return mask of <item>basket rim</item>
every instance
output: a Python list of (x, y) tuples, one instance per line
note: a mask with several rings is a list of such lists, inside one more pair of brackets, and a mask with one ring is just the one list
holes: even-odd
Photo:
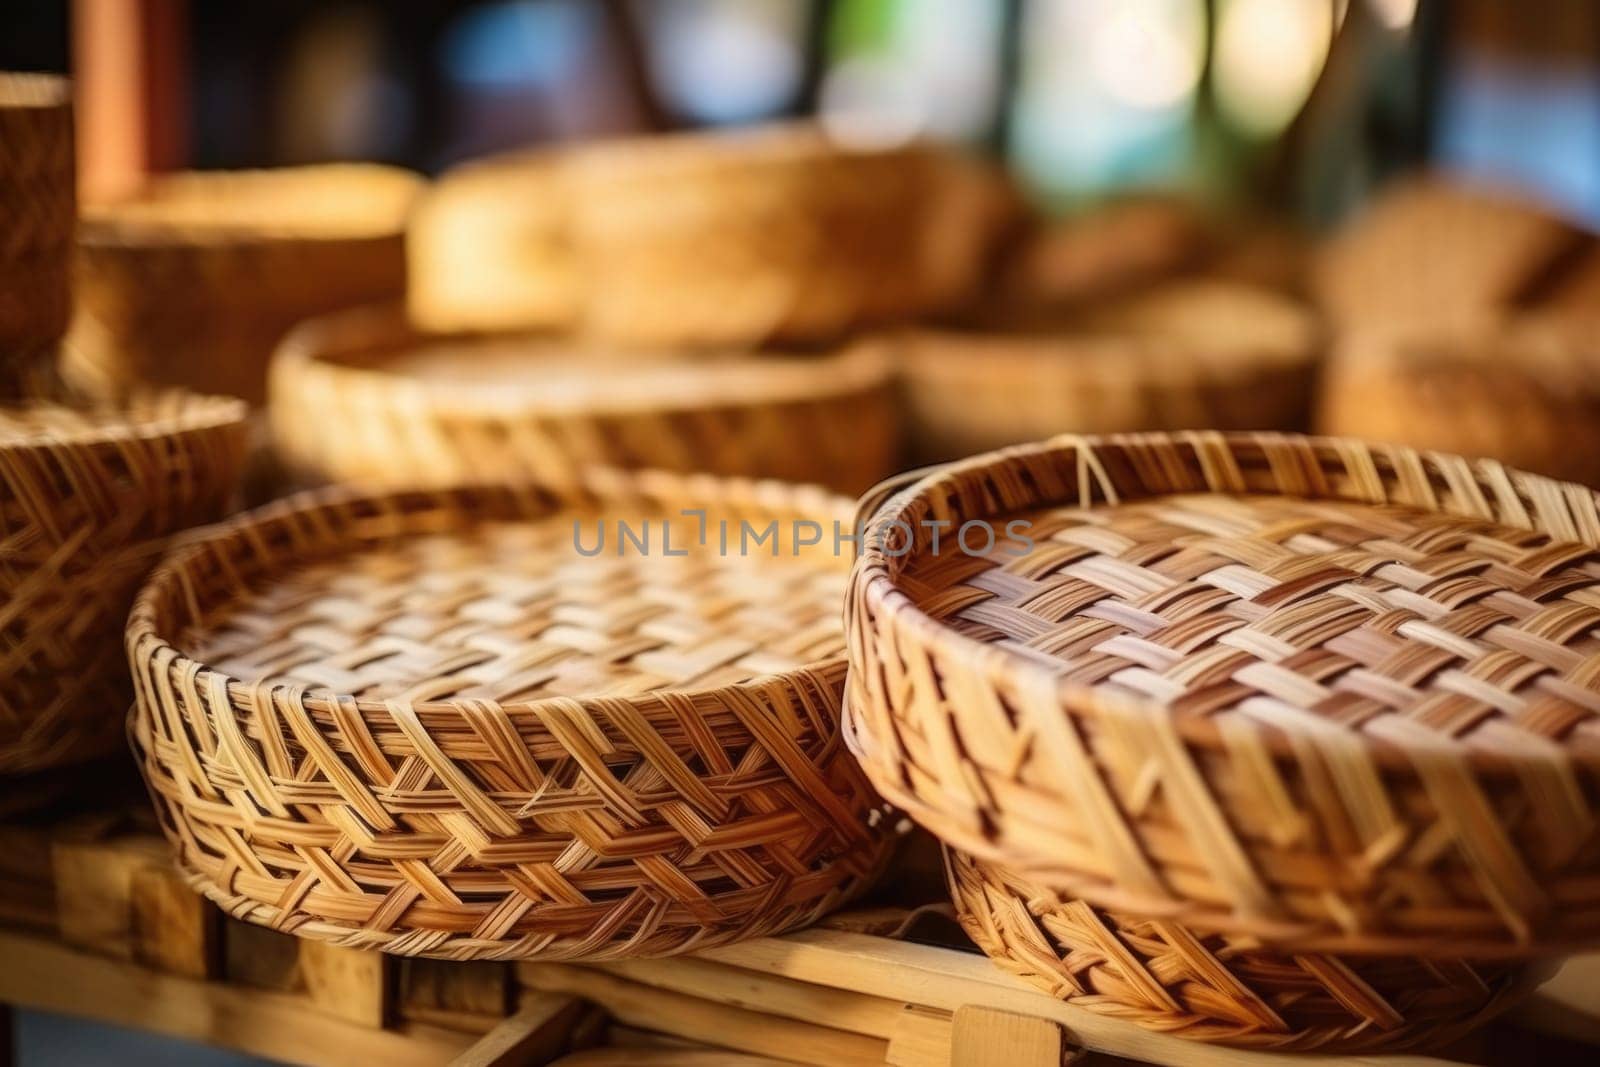
[(642, 391), (620, 395), (608, 391), (605, 383), (588, 384), (578, 393), (560, 397), (541, 396), (538, 381), (511, 384), (433, 381), (377, 366), (356, 366), (341, 360), (345, 355), (436, 345), (491, 345), (524, 343), (581, 356), (587, 351), (558, 334), (539, 331), (432, 331), (411, 325), (401, 304), (382, 304), (336, 312), (300, 323), (285, 336), (272, 357), (269, 391), (288, 405), (301, 390), (321, 388), (345, 393), (344, 399), (377, 402), (421, 416), (476, 418), (602, 416), (726, 407), (759, 407), (767, 404), (829, 399), (887, 390), (895, 380), (890, 340), (870, 335), (814, 355), (734, 350), (733, 359), (662, 358), (643, 349), (635, 350), (638, 360), (629, 361), (627, 352), (606, 353), (619, 373), (634, 369), (669, 368), (681, 371), (685, 389), (675, 393)]
[(70, 108), (73, 102), (72, 80), (64, 75), (43, 72), (0, 70), (0, 112), (48, 111)]
[[(400, 507), (409, 499), (421, 506), (441, 504), (468, 511), (486, 502), (541, 502), (546, 514), (554, 515), (575, 502), (617, 500), (647, 501), (678, 492), (677, 502), (688, 502), (695, 493), (707, 505), (721, 498), (770, 509), (806, 510), (820, 519), (851, 520), (854, 506), (849, 499), (822, 488), (768, 480), (725, 478), (712, 475), (594, 468), (568, 484), (481, 485), (374, 491), (351, 485), (337, 485), (303, 491), (184, 534), (166, 551), (139, 591), (128, 618), (124, 643), (137, 675), (142, 665), (166, 659), (165, 673), (191, 675), (202, 690), (220, 684), (226, 686), (230, 705), (282, 692), (298, 692), (306, 707), (321, 714), (352, 707), (362, 716), (387, 714), (387, 704), (401, 700), (361, 698), (322, 687), (285, 683), (257, 684), (213, 668), (177, 647), (157, 623), (157, 599), (183, 590), (168, 588), (181, 581), (183, 567), (226, 543), (246, 543), (267, 524), (322, 520), (334, 509), (362, 504), (375, 508)], [(596, 711), (621, 703), (641, 710), (660, 706), (663, 692), (716, 701), (735, 695), (756, 696), (774, 684), (792, 684), (838, 671), (841, 682), (848, 658), (842, 648), (837, 655), (785, 671), (755, 676), (740, 682), (715, 686), (665, 689), (624, 696), (553, 696), (507, 702), (482, 698), (401, 701), (419, 714), (446, 713), (478, 714), (475, 709), (498, 709), (509, 714), (535, 714), (541, 709), (558, 705)], [(541, 514), (530, 510), (525, 519)]]
[[(344, 162), (217, 170), (187, 170), (155, 178), (149, 186), (123, 198), (86, 208), (79, 218), (77, 242), (91, 252), (193, 249), (350, 245), (403, 239), (408, 222), (427, 183), (421, 174), (390, 164)], [(393, 219), (357, 219), (346, 228), (318, 229), (296, 221), (294, 209), (287, 211), (285, 219), (272, 223), (228, 218), (225, 210), (217, 220), (200, 222), (126, 215), (125, 209), (151, 205), (150, 191), (167, 182), (207, 188), (224, 188), (230, 181), (275, 182), (289, 187), (309, 181), (332, 181), (348, 184), (375, 179), (398, 186), (404, 181), (412, 187), (407, 206)], [(186, 188), (181, 198), (193, 196)]]
[[(248, 405), (241, 399), (176, 389), (136, 392), (117, 405), (79, 405), (66, 400), (48, 399), (8, 401), (0, 405), (0, 454), (15, 454), (31, 451), (45, 451), (61, 447), (118, 446), (131, 443), (143, 443), (244, 425), (249, 415)], [(51, 430), (6, 432), (3, 416), (13, 412), (27, 412), (42, 409), (77, 412), (101, 418), (79, 430), (64, 433)], [(159, 404), (154, 412), (142, 412), (136, 405), (143, 400)]]
[[(1570, 495), (1600, 503), (1600, 490), (1511, 469), (1492, 459), (1466, 460), (1453, 454), (1331, 436), (1249, 431), (1163, 431), (1104, 435), (1063, 434), (1043, 441), (1007, 447), (935, 467), (888, 493), (868, 517), (863, 546), (854, 565), (846, 609), (846, 629), (859, 630), (858, 609), (870, 609), (882, 625), (938, 655), (965, 662), (993, 686), (1014, 689), (1029, 685), (1052, 687), (1063, 713), (1076, 718), (1142, 719), (1171, 714), (1161, 701), (1060, 679), (1043, 665), (1002, 645), (980, 641), (932, 618), (897, 583), (897, 575), (915, 551), (892, 557), (885, 549), (885, 526), (906, 519), (928, 495), (965, 477), (1023, 460), (1050, 456), (1081, 464), (1085, 450), (1175, 442), (1192, 446), (1217, 443), (1231, 452), (1265, 443), (1299, 443), (1314, 456), (1352, 447), (1387, 456), (1391, 468), (1424, 471), (1449, 461), (1468, 462), (1478, 475), (1512, 491), (1530, 514)], [(1276, 724), (1271, 730), (1247, 717), (1237, 727), (1256, 736), (1274, 758), (1292, 758), (1294, 740), (1309, 736), (1306, 727)], [(1497, 753), (1491, 758), (1475, 748), (1460, 747), (1473, 770), (1491, 776), (1518, 774), (1518, 767), (1544, 762), (1525, 752)], [(1228, 744), (1211, 720), (1182, 716), (1171, 718), (1180, 740), (1205, 751), (1226, 752)], [(1358, 730), (1352, 735), (1381, 769), (1415, 773), (1412, 750), (1381, 742)], [(1386, 488), (1383, 500), (1331, 493), (1316, 499), (1408, 506), (1441, 514), (1469, 515), (1435, 503), (1394, 498)], [(1563, 537), (1530, 523), (1521, 526), (1498, 516), (1494, 522), (1600, 548), (1600, 527)], [(1576, 764), (1600, 767), (1600, 756), (1563, 749)], [(852, 650), (864, 636), (851, 632)], [(1083, 506), (1102, 504), (1085, 494)], [(1459, 744), (1440, 734), (1439, 745)], [(1273, 495), (1254, 490), (1239, 495)], [(1119, 501), (1148, 497), (1120, 496)]]

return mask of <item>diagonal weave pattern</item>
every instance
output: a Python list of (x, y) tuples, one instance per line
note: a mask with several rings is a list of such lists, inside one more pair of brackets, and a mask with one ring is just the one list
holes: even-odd
[(962, 928), (1000, 965), (1056, 997), (1082, 1007), (1185, 1038), (1260, 1049), (1354, 1053), (1442, 1046), (1478, 1027), (1531, 990), (1548, 971), (1507, 962), (1430, 961), (1404, 957), (1349, 958), (1319, 954), (1286, 955), (1267, 950), (1248, 935), (1199, 935), (1173, 921), (1126, 919), (1041, 888), (1012, 873), (947, 849), (945, 865)]
[(351, 482), (372, 487), (439, 486), (492, 481), (568, 481), (588, 467), (644, 468), (779, 479), (859, 492), (892, 470), (896, 440), (890, 365), (879, 347), (868, 342), (826, 355), (785, 357), (769, 354), (695, 360), (640, 354), (604, 357), (549, 338), (416, 333), (391, 309), (363, 309), (315, 320), (297, 329), (281, 346), (270, 375), (275, 443), (302, 479)]
[(140, 397), (123, 410), (78, 409), (47, 403), (0, 409), (0, 773), (31, 771), (101, 756), (121, 743), (124, 713), (131, 698), (122, 648), (122, 628), (137, 587), (172, 533), (217, 518), (233, 497), (244, 456), (243, 406), (233, 401), (165, 394)]
[[(889, 848), (870, 790), (837, 731), (846, 664), (837, 607), (846, 577), (837, 556), (820, 548), (793, 554), (793, 522), (847, 520), (848, 503), (811, 489), (658, 475), (605, 475), (568, 490), (447, 491), (371, 497), (342, 492), (310, 495), (221, 524), (169, 557), (135, 605), (127, 639), (140, 693), (132, 731), (143, 769), (183, 868), (231, 914), (299, 934), (404, 954), (454, 958), (604, 958), (685, 951), (808, 923), (867, 886)], [(779, 525), (779, 538), (739, 554), (740, 521)], [(617, 540), (620, 520), (637, 534), (652, 519), (650, 554)], [(707, 538), (698, 542), (699, 521), (679, 509), (705, 509)], [(718, 551), (722, 519), (731, 524), (729, 553)]]
[(408, 172), (381, 166), (346, 164), (238, 172), (198, 172), (166, 176), (153, 182), (139, 197), (85, 212), (77, 254), (78, 308), (64, 353), (63, 371), (76, 385), (109, 396), (146, 383), (182, 386), (261, 402), (265, 397), (266, 368), (274, 347), (299, 320), (342, 307), (400, 297), (405, 283), (403, 222), (422, 181)]
[(47, 75), (0, 72), (0, 372), (8, 362), (54, 344), (65, 331), (69, 314), (71, 254), (76, 211), (73, 118), (70, 87), (65, 79)]
[[(953, 845), (1118, 914), (1180, 920), (1202, 931), (1233, 931), (1298, 950), (1496, 957), (1565, 948), (1600, 937), (1600, 847), (1593, 806), (1600, 775), (1596, 714), (1600, 709), (1600, 508), (1592, 491), (1449, 456), (1297, 436), (1191, 434), (1062, 440), (951, 465), (895, 497), (877, 516), (920, 531), (912, 550), (891, 555), (883, 538), (868, 546), (851, 584), (852, 714), (862, 756), (879, 790)], [(925, 522), (1030, 519), (1032, 547), (1002, 544), (989, 558), (932, 552)]]

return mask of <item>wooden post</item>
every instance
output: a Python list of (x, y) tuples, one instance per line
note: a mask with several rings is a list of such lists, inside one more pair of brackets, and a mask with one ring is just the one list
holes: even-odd
[(181, 167), (187, 156), (188, 118), (186, 0), (73, 0), (72, 23), (80, 201), (90, 203), (124, 196), (136, 189), (148, 173)]

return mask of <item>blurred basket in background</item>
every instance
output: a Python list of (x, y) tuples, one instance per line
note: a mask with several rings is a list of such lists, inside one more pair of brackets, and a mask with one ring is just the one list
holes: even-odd
[[(563, 490), (529, 487), (366, 496), (345, 489), (298, 497), (216, 525), (172, 552), (139, 597), (127, 633), (140, 698), (131, 733), (180, 866), (231, 915), (304, 936), (403, 954), (453, 958), (597, 959), (682, 952), (807, 924), (864, 888), (885, 862), (891, 835), (838, 730), (846, 664), (839, 608), (848, 569), (826, 527), (851, 520), (850, 503), (818, 490), (675, 475), (605, 473)], [(741, 541), (719, 550), (720, 530), (740, 539), (745, 524), (776, 535), (746, 552)], [(622, 553), (623, 523), (651, 547)]]
[(538, 335), (430, 334), (415, 332), (391, 309), (363, 309), (307, 323), (287, 338), (273, 364), (271, 414), (276, 445), (301, 481), (346, 481), (371, 486), (442, 486), (466, 482), (569, 481), (587, 467), (653, 468), (820, 483), (857, 493), (893, 470), (897, 437), (890, 362), (878, 343), (860, 342), (831, 355), (785, 356), (752, 353), (686, 360), (665, 353), (594, 351)]
[(30, 359), (51, 348), (67, 329), (70, 306), (70, 279), (75, 211), (73, 120), (70, 86), (66, 79), (53, 76), (0, 72), (0, 378), (17, 360)]
[(1094, 306), (1047, 332), (919, 331), (906, 336), (900, 352), (899, 369), (912, 452), (921, 461), (944, 460), (1065, 432), (1095, 433), (1167, 429), (1299, 429), (1308, 419), (1321, 339), (1314, 318), (1295, 302), (1267, 291), (1225, 282), (1174, 282)]
[(136, 397), (125, 409), (72, 408), (43, 401), (0, 409), (0, 732), (0, 772), (33, 771), (104, 755), (121, 745), (130, 689), (122, 643), (123, 625), (137, 587), (172, 533), (219, 517), (232, 500), (244, 452), (244, 406), (236, 401), (170, 393)]
[(78, 308), (63, 356), (63, 372), (77, 385), (106, 396), (143, 384), (179, 385), (259, 403), (264, 400), (267, 362), (275, 345), (293, 324), (319, 312), (403, 295), (405, 284), (403, 225), (422, 181), (413, 174), (388, 166), (343, 164), (237, 172), (195, 172), (155, 177), (136, 198), (87, 208), (80, 228), (77, 265)]
[[(1065, 438), (950, 464), (891, 494), (853, 574), (847, 613), (852, 663), (845, 732), (879, 792), (950, 845), (1060, 895), (1132, 920), (1156, 920), (1280, 955), (1283, 992), (1306, 980), (1300, 960), (1308, 955), (1418, 957), (1459, 969), (1461, 960), (1525, 960), (1600, 943), (1594, 798), (1600, 775), (1591, 726), (1600, 691), (1596, 638), (1600, 494), (1483, 461), (1300, 435), (1194, 433)], [(1084, 1006), (1127, 1014), (1156, 1029), (1184, 1023), (1120, 993)], [(1422, 999), (1417, 1017), (1390, 1018), (1385, 1033), (1406, 1041), (1406, 1025), (1443, 1023)], [(927, 524), (943, 523), (945, 549), (936, 552)]]
[(915, 148), (875, 150), (845, 148), (811, 126), (793, 125), (732, 132), (683, 134), (581, 145), (563, 159), (572, 199), (574, 238), (582, 271), (594, 282), (583, 291), (582, 328), (594, 338), (623, 344), (695, 347), (772, 342), (827, 341), (858, 327), (904, 318), (920, 311), (924, 300), (920, 225), (930, 186), (927, 155)]
[(1422, 328), (1354, 331), (1336, 347), (1324, 377), (1316, 418), (1319, 431), (1451, 452), (1489, 456), (1520, 468), (1600, 487), (1600, 341), (1591, 318), (1557, 316), (1554, 312), (1499, 321), (1457, 322)]
[(1317, 252), (1311, 287), (1330, 320), (1341, 329), (1389, 328), (1481, 318), (1516, 307), (1535, 306), (1561, 289), (1563, 275), (1576, 265), (1590, 239), (1578, 227), (1519, 194), (1423, 174), (1391, 183)]
[(569, 230), (570, 210), (560, 173), (559, 154), (553, 151), (508, 153), (476, 159), (446, 172), (421, 196), (407, 233), (409, 313), (418, 326), (437, 331), (566, 328), (575, 323), (580, 303), (580, 279)]

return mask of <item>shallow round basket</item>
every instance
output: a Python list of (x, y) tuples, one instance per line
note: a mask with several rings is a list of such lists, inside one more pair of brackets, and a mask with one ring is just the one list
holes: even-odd
[(857, 493), (891, 472), (897, 440), (891, 364), (879, 346), (863, 342), (833, 354), (798, 356), (753, 355), (684, 361), (665, 354), (593, 352), (536, 335), (418, 334), (390, 309), (363, 309), (307, 323), (287, 338), (272, 367), (270, 410), (278, 449), (302, 481), (342, 481), (385, 487), (568, 479), (587, 467), (655, 468), (815, 483)]
[(1083, 313), (1046, 330), (1026, 332), (919, 331), (907, 335), (899, 353), (899, 371), (911, 451), (922, 462), (940, 461), (1062, 433), (1192, 429), (1299, 429), (1307, 422), (1321, 339), (1313, 318), (1294, 302), (1266, 291), (1228, 283), (1175, 283)]
[(404, 223), (422, 181), (410, 172), (382, 166), (341, 164), (236, 172), (193, 172), (156, 178), (135, 198), (86, 210), (78, 235), (78, 310), (63, 355), (63, 372), (79, 386), (109, 395), (143, 383), (178, 385), (258, 402), (264, 400), (267, 363), (276, 344), (294, 323), (325, 311), (404, 295)]
[(163, 393), (137, 398), (124, 408), (80, 409), (46, 402), (0, 407), (0, 773), (11, 774), (45, 769), (102, 756), (121, 744), (124, 715), (131, 696), (122, 644), (123, 625), (137, 587), (172, 533), (217, 518), (231, 501), (244, 455), (244, 407), (236, 401)]
[(847, 613), (852, 659), (849, 729), (879, 792), (950, 844), (1062, 894), (1117, 913), (1254, 938), (1276, 951), (1513, 960), (1600, 944), (1600, 849), (1594, 799), (1600, 792), (1600, 554), (1600, 497), (1584, 488), (1449, 455), (1298, 435), (1193, 433), (1064, 438), (952, 463), (894, 494), (880, 510), (853, 575)]
[(580, 292), (579, 273), (569, 232), (570, 214), (557, 156), (549, 152), (518, 152), (477, 159), (447, 171), (420, 198), (407, 232), (409, 314), (420, 327), (439, 331), (565, 328), (576, 322)]
[(1129, 919), (1047, 890), (1005, 869), (946, 848), (947, 877), (962, 927), (987, 954), (1004, 968), (1064, 1001), (1183, 1038), (1257, 1049), (1353, 1054), (1445, 1045), (1492, 1019), (1549, 976), (1550, 967), (1503, 961), (1481, 962), (1423, 960), (1413, 957), (1349, 957), (1315, 953), (1285, 954), (1266, 949), (1251, 935), (1198, 934), (1177, 923), (1160, 919)]
[(52, 345), (66, 330), (70, 304), (71, 253), (76, 209), (71, 84), (64, 78), (47, 75), (0, 72), (0, 370), (12, 359)]
[(1590, 324), (1554, 315), (1386, 332), (1352, 333), (1335, 349), (1324, 376), (1316, 419), (1319, 431), (1473, 455), (1486, 455), (1524, 469), (1600, 487), (1600, 342)]
[(848, 502), (815, 489), (661, 474), (601, 473), (577, 488), (426, 491), (368, 497), (347, 489), (304, 494), (215, 526), (170, 554), (138, 598), (127, 636), (139, 694), (131, 735), (168, 836), (192, 881), (234, 916), (304, 936), (401, 954), (453, 958), (601, 959), (688, 951), (808, 924), (866, 887), (887, 857), (889, 831), (837, 728), (846, 668), (839, 608), (847, 572), (831, 524), (851, 522)]
[(680, 134), (597, 144), (573, 150), (562, 163), (572, 200), (574, 241), (583, 270), (597, 282), (584, 288), (582, 324), (596, 338), (627, 344), (689, 346), (827, 340), (861, 326), (904, 317), (917, 311), (924, 297), (921, 231), (929, 156), (915, 149), (869, 150), (845, 147), (810, 125), (789, 125), (731, 132)]

